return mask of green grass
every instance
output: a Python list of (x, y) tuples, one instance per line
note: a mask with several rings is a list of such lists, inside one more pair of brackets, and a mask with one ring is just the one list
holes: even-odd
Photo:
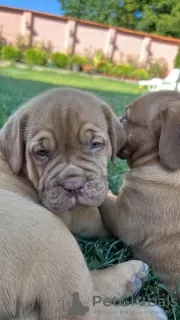
[(66, 86), (83, 89), (104, 91), (115, 92), (119, 93), (120, 91), (124, 93), (138, 94), (140, 91), (138, 84), (127, 84), (121, 81), (109, 79), (97, 76), (93, 77), (87, 74), (79, 74), (63, 72), (58, 73), (54, 71), (39, 71), (28, 69), (24, 69), (9, 67), (4, 68), (0, 68), (0, 75), (9, 76), (13, 78), (23, 79), (42, 82), (46, 83), (50, 83), (56, 85)]
[[(0, 128), (8, 117), (13, 112), (26, 101), (32, 97), (48, 89), (60, 85), (85, 89), (93, 93), (107, 101), (112, 107), (115, 112), (119, 117), (122, 114), (125, 107), (128, 103), (137, 97), (140, 93), (137, 85), (132, 85), (106, 79), (96, 78), (92, 78), (88, 76), (82, 76), (74, 74), (59, 74), (52, 72), (41, 72), (30, 70), (24, 70), (12, 68), (0, 68)], [(131, 250), (119, 241), (115, 239), (89, 239), (77, 238), (78, 241), (90, 269), (101, 269), (114, 264), (123, 262), (133, 258)], [(160, 281), (160, 276), (153, 276), (150, 271), (148, 280), (141, 291), (135, 298), (140, 299), (154, 298), (159, 303), (162, 298), (164, 302), (163, 306), (167, 313), (170, 320), (180, 320), (180, 309), (178, 305), (169, 306), (168, 301), (168, 289)], [(109, 163), (108, 167), (109, 173), (109, 187), (116, 194), (122, 182), (122, 175), (127, 169), (126, 163), (122, 161), (117, 160), (116, 165)]]

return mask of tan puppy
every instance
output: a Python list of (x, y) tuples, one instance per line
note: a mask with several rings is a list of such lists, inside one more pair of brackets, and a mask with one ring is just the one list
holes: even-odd
[(180, 276), (180, 173), (180, 151), (179, 147), (180, 141), (180, 93), (167, 91), (151, 93), (141, 97), (134, 101), (126, 108), (124, 117), (122, 117), (121, 122), (127, 134), (127, 142), (124, 148), (122, 148), (118, 154), (122, 159), (127, 159), (128, 164), (130, 169), (125, 176), (123, 185), (121, 189), (118, 197), (109, 194), (101, 209), (103, 219), (106, 225), (112, 233), (121, 239), (127, 244), (132, 247), (136, 257), (143, 260), (152, 267), (154, 272), (162, 272), (166, 274), (165, 281), (171, 288), (175, 288), (177, 281)]
[[(115, 296), (121, 299), (131, 295), (141, 286), (141, 280), (147, 275), (147, 266), (140, 261), (131, 261), (100, 271), (89, 272), (77, 243), (62, 221), (58, 217), (38, 203), (40, 198), (46, 207), (56, 213), (60, 213), (64, 210), (75, 208), (80, 205), (96, 206), (101, 204), (107, 192), (106, 171), (107, 155), (114, 155), (126, 140), (124, 130), (110, 110), (102, 101), (88, 94), (79, 91), (67, 89), (54, 89), (29, 102), (12, 116), (0, 132), (0, 214), (1, 218), (0, 229), (0, 319), (16, 318), (21, 319), (57, 320), (78, 319), (93, 320), (97, 319), (106, 320), (110, 318), (114, 320), (146, 319), (151, 320), (167, 319), (160, 308), (132, 306), (118, 308), (106, 303), (93, 303), (94, 296), (109, 296), (109, 300)], [(71, 315), (72, 296), (79, 297), (84, 306), (84, 315), (80, 309)]]

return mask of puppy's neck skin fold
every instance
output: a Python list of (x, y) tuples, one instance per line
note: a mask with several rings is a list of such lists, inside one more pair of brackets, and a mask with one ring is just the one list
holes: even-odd
[(142, 152), (140, 156), (140, 152), (136, 152), (132, 157), (127, 160), (127, 163), (130, 169), (133, 168), (138, 168), (143, 166), (157, 164), (155, 163), (159, 162), (159, 154), (157, 150), (146, 152), (143, 156)]
[[(127, 161), (129, 168), (129, 170), (127, 174), (125, 174), (124, 181), (124, 187), (125, 189), (126, 182), (133, 176), (139, 177), (139, 178), (142, 182), (147, 181), (155, 182), (157, 184), (162, 184), (170, 187), (180, 191), (180, 170), (170, 170), (165, 167), (161, 164), (158, 151), (157, 150), (153, 152), (151, 151), (150, 153), (140, 157), (135, 157), (136, 153), (131, 159), (127, 160)], [(170, 178), (172, 179), (167, 179), (167, 173)]]

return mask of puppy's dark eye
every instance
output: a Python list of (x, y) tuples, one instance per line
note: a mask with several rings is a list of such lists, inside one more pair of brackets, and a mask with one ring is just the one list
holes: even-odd
[(102, 148), (103, 144), (99, 142), (94, 141), (94, 142), (91, 143), (91, 150), (94, 151), (100, 150)]
[(37, 156), (41, 158), (45, 158), (48, 157), (48, 151), (41, 149), (37, 151), (36, 154)]
[(121, 123), (126, 123), (127, 121), (127, 119), (124, 115), (120, 120)]

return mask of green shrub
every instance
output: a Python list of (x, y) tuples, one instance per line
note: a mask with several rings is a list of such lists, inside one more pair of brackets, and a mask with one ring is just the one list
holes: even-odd
[(2, 52), (3, 44), (0, 43), (0, 60), (2, 57)]
[(116, 65), (114, 66), (113, 66), (112, 70), (112, 74), (116, 76), (120, 76), (123, 75), (123, 70), (121, 65)]
[(61, 53), (55, 52), (57, 53), (53, 53), (51, 59), (55, 66), (59, 68), (63, 68), (67, 67), (69, 61), (68, 56), (67, 54)]
[(1, 53), (2, 59), (12, 61), (20, 61), (21, 55), (20, 50), (19, 52), (18, 48), (12, 46), (6, 45), (5, 44), (2, 48)]
[(163, 78), (165, 78), (167, 75), (169, 70), (168, 69), (168, 65), (165, 59), (160, 59), (154, 60), (156, 59), (150, 59), (147, 69), (149, 73), (150, 78), (158, 77)]
[(133, 71), (132, 76), (133, 77), (139, 80), (145, 80), (149, 79), (149, 75), (148, 71), (142, 68), (141, 69), (137, 69)]
[(179, 46), (178, 50), (174, 63), (174, 67), (176, 68), (180, 68), (180, 48)]
[(129, 64), (124, 64), (126, 65), (121, 65), (122, 75), (126, 77), (130, 77), (132, 75), (133, 69), (131, 65)]
[(41, 66), (46, 64), (47, 58), (46, 53), (41, 50), (37, 48), (29, 48), (31, 49), (27, 49), (24, 54), (24, 59), (26, 64), (31, 66), (35, 65), (39, 65)]
[(127, 64), (123, 65), (117, 65), (112, 68), (112, 74), (116, 75), (117, 76), (121, 76), (128, 77), (132, 76), (133, 69), (131, 65)]
[(103, 60), (99, 62), (96, 67), (97, 71), (101, 73), (111, 73), (112, 67), (110, 63), (105, 60)]
[(98, 50), (93, 58), (93, 63), (95, 67), (96, 69), (97, 67), (97, 66), (101, 61), (103, 58), (103, 54), (102, 50)]
[(75, 55), (71, 57), (69, 61), (69, 63), (72, 67), (73, 64), (77, 64), (81, 66), (82, 66), (89, 63), (89, 62), (88, 58), (82, 57), (84, 56)]

